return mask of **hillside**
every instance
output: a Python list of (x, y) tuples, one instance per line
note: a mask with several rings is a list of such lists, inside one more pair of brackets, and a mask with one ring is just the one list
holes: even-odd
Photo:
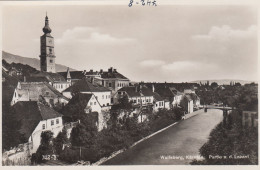
[[(35, 58), (21, 57), (23, 56), (16, 55), (3, 51), (2, 52), (2, 60), (3, 58), (6, 62), (11, 63), (13, 62), (16, 63), (26, 64), (32, 67), (38, 69), (36, 70), (40, 70), (40, 60)], [(62, 72), (67, 71), (67, 66), (62, 65), (58, 64), (56, 64), (56, 72)], [(75, 71), (75, 69), (70, 68), (71, 71)]]
[(242, 85), (254, 82), (257, 83), (256, 81), (249, 81), (234, 79), (220, 79), (218, 80), (202, 80), (192, 81), (189, 83), (198, 83), (198, 85), (201, 81), (202, 84), (208, 83), (206, 82), (209, 81), (209, 85), (210, 84), (213, 82), (215, 82), (219, 84), (220, 85), (224, 85), (222, 84), (227, 85), (229, 85), (231, 81), (236, 83), (237, 82), (238, 82)]

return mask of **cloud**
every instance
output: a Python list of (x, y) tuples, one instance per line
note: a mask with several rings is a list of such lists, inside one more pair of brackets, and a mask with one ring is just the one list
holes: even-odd
[(227, 25), (224, 25), (220, 27), (215, 26), (211, 27), (211, 28), (208, 34), (202, 35), (196, 35), (192, 36), (192, 39), (197, 40), (211, 40), (226, 41), (234, 39), (246, 39), (254, 37), (258, 36), (257, 35), (257, 27), (256, 25), (252, 25), (250, 26), (245, 30), (232, 29), (231, 27)]
[(118, 38), (106, 33), (107, 34), (101, 33), (99, 32), (98, 28), (88, 27), (74, 27), (73, 29), (69, 29), (64, 32), (63, 33), (61, 37), (56, 40), (56, 43), (73, 43), (71, 42), (78, 43), (98, 43), (102, 44), (119, 43), (123, 43), (130, 42), (134, 41), (134, 39), (128, 38)]
[(145, 60), (141, 62), (140, 61), (139, 65), (144, 67), (148, 67), (161, 66), (165, 64), (165, 61), (161, 60)]

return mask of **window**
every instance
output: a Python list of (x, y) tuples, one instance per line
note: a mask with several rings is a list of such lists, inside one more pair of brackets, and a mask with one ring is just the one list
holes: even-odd
[(53, 63), (53, 60), (51, 58), (50, 63)]
[(112, 87), (112, 83), (109, 83), (109, 87)]
[(104, 99), (104, 95), (102, 95), (102, 99)]
[(107, 103), (107, 106), (109, 106), (109, 103)]
[(51, 120), (51, 126), (55, 125), (54, 124), (54, 120)]
[(133, 103), (136, 103), (136, 100), (133, 100)]
[(92, 105), (92, 102), (90, 102), (90, 105)]
[(49, 92), (44, 93), (47, 95), (49, 95)]
[(96, 102), (94, 102), (94, 105), (96, 105)]
[(61, 88), (63, 88), (63, 85), (61, 85)]
[(59, 119), (56, 119), (56, 124), (59, 124)]
[(121, 92), (118, 92), (119, 95), (121, 95)]
[(158, 104), (156, 104), (156, 107), (158, 107)]
[(44, 131), (45, 127), (45, 124), (42, 124), (42, 128)]
[(146, 102), (149, 102), (148, 98), (147, 100), (146, 98)]

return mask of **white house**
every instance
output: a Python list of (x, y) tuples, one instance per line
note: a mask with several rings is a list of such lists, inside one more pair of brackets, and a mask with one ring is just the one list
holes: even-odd
[(160, 110), (158, 109), (164, 109), (165, 107), (165, 101), (164, 100), (158, 93), (154, 92), (154, 102), (153, 111), (157, 112), (158, 111)]
[[(70, 102), (65, 106), (68, 107), (79, 107), (78, 105), (84, 109), (84, 113), (89, 114), (97, 114), (97, 118), (96, 123), (98, 130), (99, 131), (106, 127), (107, 120), (106, 119), (106, 113), (102, 108), (99, 102), (95, 96), (94, 94), (83, 93), (79, 93), (77, 94), (71, 98)], [(76, 113), (70, 112), (71, 116), (74, 116), (72, 115)]]
[(118, 103), (118, 100), (124, 96), (125, 95), (127, 95), (128, 99), (133, 103), (133, 105), (147, 106), (150, 105), (152, 106), (154, 102), (154, 93), (148, 88), (144, 86), (127, 86), (129, 87), (124, 87), (118, 90), (114, 97), (114, 103)]
[(111, 90), (107, 89), (107, 88), (102, 86), (95, 82), (93, 78), (92, 79), (83, 77), (84, 78), (76, 82), (71, 86), (63, 91), (62, 94), (67, 97), (72, 99), (72, 95), (77, 93), (92, 94), (95, 96), (100, 105), (103, 111), (104, 110), (109, 110), (111, 106)]
[(15, 116), (17, 120), (17, 121), (21, 122), (21, 126), (19, 132), (23, 134), (27, 141), (23, 142), (31, 144), (29, 149), (31, 154), (36, 152), (40, 144), (41, 138), (41, 133), (48, 130), (52, 132), (53, 132), (55, 138), (58, 134), (58, 133), (62, 131), (63, 125), (62, 119), (62, 115), (57, 112), (51, 108), (42, 104), (42, 103), (34, 101), (18, 101), (13, 107), (15, 111)]
[(187, 113), (192, 113), (193, 111), (193, 101), (190, 95), (191, 94), (185, 94), (182, 99), (181, 101), (181, 105), (186, 112)]

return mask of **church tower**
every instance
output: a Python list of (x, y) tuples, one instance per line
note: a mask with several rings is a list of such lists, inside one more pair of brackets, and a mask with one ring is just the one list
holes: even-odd
[(46, 13), (45, 21), (45, 25), (43, 28), (44, 36), (43, 34), (40, 38), (41, 48), (40, 63), (41, 71), (50, 72), (55, 73), (56, 72), (55, 65), (55, 59), (56, 57), (54, 51), (54, 39), (50, 34), (52, 30), (51, 30), (49, 26), (49, 22), (47, 14)]

